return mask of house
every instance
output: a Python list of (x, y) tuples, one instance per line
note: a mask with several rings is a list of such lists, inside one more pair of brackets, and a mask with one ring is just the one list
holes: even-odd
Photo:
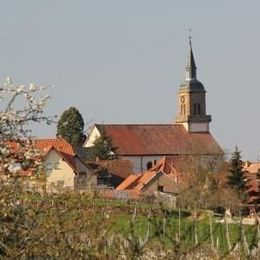
[(104, 161), (87, 161), (85, 162), (88, 167), (94, 172), (97, 177), (97, 188), (115, 188), (129, 176), (133, 174), (135, 174), (133, 170), (133, 166), (131, 162), (126, 160), (106, 160)]
[(99, 170), (97, 174), (98, 182), (98, 184), (104, 184), (112, 188), (116, 188), (119, 185), (129, 176), (135, 174), (134, 172), (132, 163), (128, 160), (105, 160), (107, 161), (102, 161), (98, 162), (100, 166)]
[(175, 195), (179, 192), (179, 189), (172, 175), (164, 173), (163, 171), (146, 171), (148, 172), (138, 174), (136, 175), (131, 175), (116, 188), (116, 191), (130, 191), (134, 192), (140, 196), (138, 197), (151, 197), (155, 196), (158, 192), (170, 194)]
[[(244, 165), (243, 169), (244, 173), (245, 188), (246, 200), (245, 205), (247, 205), (249, 209), (259, 209), (260, 207), (260, 164), (256, 163), (246, 162)], [(225, 164), (224, 167), (223, 172), (219, 173), (213, 175), (215, 179), (218, 186), (224, 189), (229, 188), (230, 186), (229, 181), (229, 177), (231, 174), (229, 170), (228, 164)]]
[(126, 179), (129, 175), (134, 174), (134, 171), (132, 162), (128, 160), (116, 160), (118, 159), (110, 160), (102, 160), (92, 161), (93, 157), (89, 155), (91, 155), (91, 146), (90, 148), (80, 147), (75, 147), (74, 149), (79, 157), (96, 173), (98, 181), (98, 186), (103, 185), (107, 187), (114, 188), (116, 188), (122, 181)]
[(65, 189), (75, 190), (86, 189), (92, 187), (96, 187), (97, 183), (97, 179), (96, 176), (79, 156), (75, 152), (73, 148), (65, 139), (61, 138), (56, 138), (52, 139), (34, 139), (34, 145), (38, 150), (42, 152), (44, 159), (43, 166), (44, 164), (44, 173), (46, 177), (46, 189), (52, 191), (50, 190)]
[(243, 169), (246, 173), (245, 175), (247, 184), (248, 200), (249, 203), (252, 204), (256, 205), (256, 208), (260, 209), (260, 163), (258, 162), (246, 162)]
[(223, 159), (224, 152), (209, 131), (209, 124), (211, 121), (211, 116), (206, 114), (206, 92), (204, 86), (197, 78), (195, 61), (192, 48), (191, 40), (190, 38), (189, 43), (188, 59), (185, 74), (185, 80), (179, 87), (177, 103), (178, 113), (173, 124), (95, 124), (84, 144), (84, 147), (92, 147), (95, 141), (103, 132), (111, 139), (113, 146), (118, 148), (116, 152), (119, 158), (125, 160), (129, 160), (133, 163), (135, 172), (143, 172), (149, 169), (163, 156), (198, 156), (205, 168), (211, 167), (212, 172), (216, 172)]

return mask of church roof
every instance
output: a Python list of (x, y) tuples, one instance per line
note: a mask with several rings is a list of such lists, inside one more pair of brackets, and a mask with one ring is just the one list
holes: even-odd
[(185, 81), (181, 84), (180, 89), (181, 90), (200, 92), (205, 92), (205, 90), (203, 84), (197, 79), (196, 70), (197, 70), (193, 53), (192, 46), (191, 37), (189, 37), (189, 46), (187, 63), (186, 68), (186, 76)]
[(171, 155), (192, 154), (215, 155), (219, 155), (223, 154), (223, 151), (213, 137), (209, 132), (201, 132), (191, 133), (186, 130), (183, 125), (173, 124), (95, 124), (99, 131), (104, 130), (107, 136), (111, 138), (114, 146), (116, 146), (118, 155), (138, 155)]
[(186, 80), (181, 84), (180, 89), (180, 90), (184, 90), (192, 92), (205, 92), (204, 86), (203, 85), (199, 80), (195, 79), (189, 79), (191, 80)]
[(192, 47), (191, 37), (189, 37), (189, 47), (187, 63), (186, 68), (187, 74), (188, 72), (187, 76), (189, 79), (196, 78), (196, 68), (197, 70), (194, 57)]

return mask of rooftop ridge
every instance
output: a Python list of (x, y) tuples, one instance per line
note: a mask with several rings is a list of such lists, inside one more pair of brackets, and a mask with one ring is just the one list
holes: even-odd
[(110, 125), (117, 126), (174, 126), (183, 127), (182, 125), (175, 123), (164, 123), (166, 124), (160, 123), (140, 123), (142, 124), (138, 123), (103, 123), (97, 124), (97, 123), (94, 125), (99, 126), (106, 126)]

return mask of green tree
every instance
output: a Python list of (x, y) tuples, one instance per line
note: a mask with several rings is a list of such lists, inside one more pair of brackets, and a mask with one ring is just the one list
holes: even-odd
[(86, 137), (83, 132), (84, 128), (84, 121), (79, 111), (74, 107), (70, 107), (69, 109), (64, 111), (60, 118), (58, 122), (57, 128), (57, 132), (56, 136), (60, 136), (62, 137), (72, 145), (75, 146), (81, 146), (84, 142)]
[(112, 160), (117, 158), (117, 154), (116, 153), (117, 147), (114, 146), (110, 137), (106, 135), (105, 131), (102, 129), (100, 132), (100, 136), (95, 139), (93, 148), (92, 149), (92, 158), (94, 161), (97, 157), (98, 158), (101, 160)]
[(243, 162), (241, 159), (241, 152), (239, 151), (237, 146), (236, 146), (231, 158), (230, 163), (230, 167), (229, 172), (231, 173), (228, 177), (228, 181), (229, 185), (236, 189), (241, 195), (245, 190), (246, 186), (245, 176), (245, 172), (243, 169)]

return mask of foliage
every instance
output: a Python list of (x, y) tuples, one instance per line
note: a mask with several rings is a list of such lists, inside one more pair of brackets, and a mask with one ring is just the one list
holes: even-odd
[(243, 197), (246, 186), (245, 173), (243, 169), (243, 162), (241, 159), (241, 152), (239, 151), (237, 146), (236, 146), (231, 158), (230, 163), (230, 167), (229, 172), (231, 173), (228, 177), (228, 182), (231, 187), (235, 188), (240, 195), (243, 200), (246, 200)]
[[(248, 246), (253, 247), (259, 240), (256, 226), (246, 227), (236, 224), (228, 224), (231, 249), (229, 249), (225, 232), (226, 228), (225, 224), (215, 222), (211, 212), (205, 211), (197, 212), (196, 216), (204, 215), (202, 219), (184, 211), (164, 208), (160, 205), (148, 205), (131, 202), (122, 202), (106, 200), (94, 199), (82, 194), (68, 193), (43, 195), (27, 193), (17, 186), (18, 192), (13, 196), (8, 196), (11, 194), (6, 186), (1, 186), (0, 205), (0, 259), (43, 259), (47, 258), (54, 259), (159, 259), (163, 257), (167, 259), (177, 259), (189, 256), (199, 259), (197, 255), (215, 255), (217, 259), (235, 249), (242, 239), (241, 234), (244, 233)], [(16, 208), (7, 205), (17, 204)], [(6, 201), (3, 206), (3, 197)]]
[(101, 160), (110, 160), (117, 159), (117, 155), (116, 153), (117, 147), (114, 146), (110, 137), (106, 135), (105, 131), (103, 128), (100, 132), (100, 136), (95, 139), (94, 144), (91, 150), (92, 155), (92, 159), (94, 160), (97, 158)]
[(70, 108), (64, 111), (60, 118), (58, 122), (57, 129), (57, 136), (61, 136), (73, 146), (82, 146), (86, 138), (86, 137), (83, 131), (84, 131), (84, 121), (81, 114), (80, 113), (75, 107), (70, 107)]
[(205, 162), (203, 162), (203, 158), (200, 156), (192, 155), (190, 156), (186, 156), (181, 169), (180, 169), (182, 177), (182, 183), (179, 195), (178, 194), (177, 201), (179, 207), (190, 209), (194, 209), (198, 208), (203, 209), (213, 209), (217, 208), (220, 204), (219, 195), (219, 188), (214, 175), (211, 170), (211, 167), (205, 166)]
[(194, 209), (198, 208), (203, 209), (214, 208), (218, 205), (215, 197), (217, 193), (218, 189), (217, 185), (215, 181), (214, 176), (204, 169), (200, 169), (196, 174), (192, 174), (191, 178), (184, 180), (187, 182), (185, 188), (181, 190), (179, 195), (177, 198), (178, 205), (190, 209)]
[(50, 87), (38, 86), (33, 84), (25, 85), (14, 85), (9, 77), (8, 78), (4, 85), (0, 87), (0, 167), (0, 171), (13, 174), (18, 170), (24, 169), (29, 166), (32, 167), (31, 163), (38, 165), (39, 154), (33, 147), (30, 128), (32, 122), (45, 122), (49, 125), (52, 121), (52, 118), (43, 115), (43, 108), (50, 97), (44, 93)]

